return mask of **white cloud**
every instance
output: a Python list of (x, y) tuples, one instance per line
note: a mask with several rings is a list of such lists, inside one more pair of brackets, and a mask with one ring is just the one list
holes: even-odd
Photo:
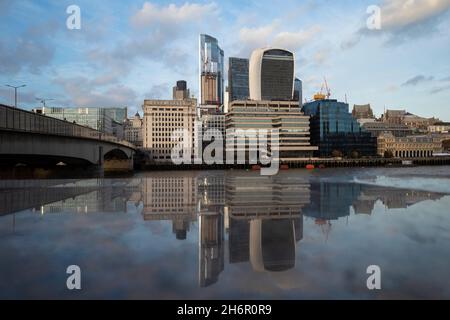
[(96, 107), (101, 107), (128, 106), (136, 104), (137, 95), (132, 89), (121, 84), (117, 85), (111, 86), (102, 91), (98, 90), (93, 82), (84, 77), (75, 77), (71, 78), (59, 78), (54, 80), (55, 83), (61, 85), (69, 99), (64, 103), (79, 107), (83, 106)]
[(303, 46), (313, 39), (317, 35), (321, 32), (321, 28), (316, 25), (307, 29), (301, 30), (296, 31), (298, 32), (281, 32), (275, 35), (273, 41), (273, 45), (287, 48), (293, 50), (297, 49)]
[(182, 25), (183, 23), (202, 20), (206, 17), (217, 14), (218, 8), (215, 3), (205, 4), (205, 5), (193, 3), (186, 3), (181, 6), (176, 6), (175, 4), (171, 4), (165, 7), (160, 7), (157, 5), (146, 1), (143, 6), (135, 15), (131, 17), (131, 23), (136, 27), (144, 27), (156, 24), (175, 25)]
[(450, 11), (450, 0), (385, 0), (380, 4), (381, 14), (381, 26), (380, 30), (369, 30), (365, 24), (365, 20), (368, 16), (364, 16), (364, 23), (357, 32), (352, 35), (346, 40), (342, 42), (341, 47), (344, 49), (352, 48), (360, 42), (364, 36), (369, 36), (385, 35), (387, 44), (399, 44), (406, 40), (415, 39), (421, 37), (429, 37), (441, 25), (444, 15)]
[(315, 25), (309, 28), (296, 31), (281, 31), (280, 29), (282, 25), (279, 20), (275, 20), (270, 24), (263, 26), (251, 28), (245, 27), (239, 30), (239, 46), (242, 48), (240, 53), (242, 57), (249, 56), (254, 49), (269, 46), (273, 46), (285, 48), (295, 52), (300, 48), (305, 45), (320, 33), (321, 29), (319, 26)]
[(391, 29), (400, 28), (417, 23), (421, 22), (442, 13), (450, 8), (450, 0), (385, 0), (381, 7), (381, 11), (382, 29)]

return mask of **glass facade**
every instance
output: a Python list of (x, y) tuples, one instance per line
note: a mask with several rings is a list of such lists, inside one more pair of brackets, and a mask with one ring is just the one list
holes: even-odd
[(303, 104), (303, 112), (307, 115), (311, 115), (311, 143), (319, 147), (318, 155), (322, 157), (332, 156), (334, 151), (336, 151), (344, 156), (351, 156), (355, 151), (360, 156), (376, 156), (377, 144), (376, 138), (359, 125), (359, 123), (353, 117), (349, 111), (349, 105), (345, 103), (334, 100), (326, 99), (324, 100), (318, 100)]
[(223, 105), (224, 99), (224, 51), (219, 47), (217, 39), (201, 33), (199, 41), (199, 71), (200, 69), (199, 80), (200, 104), (205, 105)]
[(302, 82), (300, 79), (296, 78), (295, 77), (294, 84), (294, 93), (293, 100), (295, 101), (299, 101), (299, 106), (301, 107), (303, 103), (303, 95), (302, 86)]
[(41, 109), (41, 113), (47, 116), (58, 119), (63, 120), (92, 128), (99, 131), (110, 134), (114, 133), (113, 132), (111, 111), (105, 108), (72, 108), (50, 107), (46, 107)]
[(261, 68), (261, 96), (262, 100), (291, 100), (293, 96), (294, 62), (293, 53), (283, 50), (275, 49), (265, 51), (262, 59)]
[(238, 58), (230, 57), (229, 59), (228, 78), (229, 102), (237, 100), (247, 100), (249, 97), (249, 60), (247, 59)]

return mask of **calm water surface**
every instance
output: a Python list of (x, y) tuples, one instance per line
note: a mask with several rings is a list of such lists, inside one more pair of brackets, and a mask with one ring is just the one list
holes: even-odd
[[(234, 171), (147, 172), (136, 174), (132, 178), (73, 180), (0, 180), (0, 299), (19, 298), (207, 299), (221, 298), (242, 299), (267, 299), (342, 298), (359, 299), (423, 298), (450, 298), (450, 167), (415, 167), (417, 168), (325, 169), (313, 171), (289, 170), (272, 177), (261, 177), (258, 172)], [(70, 265), (79, 265), (82, 273), (82, 291), (69, 291), (66, 287), (66, 268)], [(381, 269), (382, 290), (367, 290), (368, 265), (378, 265)]]

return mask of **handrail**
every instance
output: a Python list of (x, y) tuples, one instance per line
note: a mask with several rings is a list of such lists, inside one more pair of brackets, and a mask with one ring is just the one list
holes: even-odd
[(122, 145), (136, 150), (136, 146), (127, 141), (119, 139), (111, 134), (107, 134), (91, 128), (59, 119), (21, 109), (17, 109), (12, 107), (0, 104), (0, 129), (29, 132), (43, 134), (92, 139), (109, 142)]

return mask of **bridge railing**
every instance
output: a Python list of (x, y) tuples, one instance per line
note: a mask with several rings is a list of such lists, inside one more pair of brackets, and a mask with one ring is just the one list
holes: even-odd
[(3, 105), (0, 105), (0, 129), (5, 130), (30, 132), (34, 133), (83, 138), (99, 140), (120, 144), (134, 149), (136, 147), (133, 144), (127, 141), (119, 139), (112, 135), (104, 133), (94, 129), (43, 115), (32, 112)]

